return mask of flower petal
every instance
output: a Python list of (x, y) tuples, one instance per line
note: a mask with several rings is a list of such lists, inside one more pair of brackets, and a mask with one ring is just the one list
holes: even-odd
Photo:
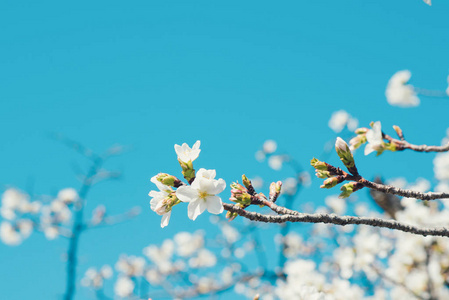
[(162, 216), (161, 223), (161, 228), (163, 228), (167, 226), (169, 222), (171, 214), (171, 211), (167, 213)]
[(364, 154), (367, 155), (368, 155), (374, 151), (375, 151), (375, 150), (372, 144), (367, 144), (365, 147)]
[(226, 187), (226, 182), (222, 179), (221, 178), (217, 180), (214, 180), (214, 185), (213, 189), (209, 192), (207, 193), (211, 194), (216, 195), (222, 192), (223, 192)]
[(188, 217), (193, 220), (195, 220), (200, 214), (204, 212), (207, 207), (206, 201), (198, 200), (197, 201), (193, 201), (189, 203), (188, 208)]
[(207, 204), (207, 211), (213, 214), (218, 214), (222, 213), (224, 209), (223, 207), (221, 198), (217, 196), (209, 196), (206, 198)]
[(177, 198), (183, 202), (190, 202), (195, 200), (198, 199), (198, 191), (190, 186), (182, 186), (177, 189), (176, 194)]

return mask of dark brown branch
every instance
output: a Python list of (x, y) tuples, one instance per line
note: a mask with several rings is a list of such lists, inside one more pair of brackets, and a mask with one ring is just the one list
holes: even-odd
[[(303, 222), (308, 223), (320, 223), (340, 225), (343, 226), (352, 224), (357, 225), (368, 225), (370, 226), (387, 228), (424, 236), (438, 236), (449, 237), (449, 229), (444, 227), (436, 228), (423, 228), (398, 222), (394, 220), (386, 220), (378, 218), (359, 217), (349, 216), (338, 216), (334, 214), (323, 214), (319, 213), (315, 214), (311, 214), (295, 212), (295, 214), (286, 214), (277, 216), (271, 215), (264, 215), (259, 213), (247, 211), (235, 205), (223, 203), (224, 209), (231, 212), (234, 212), (243, 217), (250, 220), (267, 223)], [(275, 209), (279, 211), (290, 211), (292, 210), (283, 209), (275, 204)]]

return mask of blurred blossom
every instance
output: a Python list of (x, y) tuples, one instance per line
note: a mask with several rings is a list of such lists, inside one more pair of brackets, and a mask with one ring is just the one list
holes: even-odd
[(59, 231), (57, 227), (55, 226), (48, 225), (44, 225), (43, 229), (44, 231), (45, 236), (48, 240), (52, 240), (57, 238), (59, 234)]
[(421, 103), (412, 85), (407, 84), (411, 77), (411, 72), (407, 70), (402, 70), (404, 71), (399, 71), (392, 76), (389, 81), (385, 93), (387, 100), (390, 105), (404, 107), (412, 107), (417, 106)]
[(257, 152), (256, 150), (255, 157), (258, 162), (263, 162), (265, 160), (266, 156), (264, 152), (260, 150), (258, 150)]
[(133, 292), (135, 285), (133, 281), (129, 278), (125, 276), (120, 276), (117, 280), (114, 287), (114, 291), (117, 296), (124, 298), (130, 296)]
[(281, 237), (281, 241), (285, 246), (284, 255), (288, 258), (292, 258), (296, 257), (301, 254), (304, 249), (304, 242), (301, 236), (293, 232), (291, 232), (286, 235), (287, 236)]
[(94, 224), (98, 224), (102, 222), (106, 213), (106, 207), (103, 205), (99, 205), (93, 210), (92, 214), (92, 217), (91, 222)]
[(11, 223), (7, 221), (3, 221), (0, 226), (0, 237), (5, 244), (12, 245), (18, 245), (20, 244), (22, 240), (19, 232), (14, 227)]
[(214, 266), (217, 262), (217, 259), (215, 255), (210, 251), (206, 249), (202, 249), (200, 250), (199, 250), (196, 256), (189, 259), (189, 263), (190, 267), (195, 268), (199, 268), (210, 267)]
[(144, 258), (140, 257), (132, 256), (122, 255), (119, 259), (115, 266), (116, 269), (120, 272), (130, 277), (137, 276), (142, 276), (144, 271), (145, 265), (146, 264)]
[(143, 249), (143, 253), (159, 268), (160, 272), (164, 273), (168, 273), (173, 268), (172, 261), (171, 262), (174, 252), (175, 248), (175, 244), (172, 240), (167, 239), (163, 243), (160, 248), (154, 245), (151, 245)]
[(421, 192), (426, 192), (431, 189), (431, 185), (429, 181), (423, 178), (418, 178), (415, 182), (408, 185), (407, 184), (407, 189), (415, 190)]
[(303, 186), (308, 187), (311, 185), (311, 177), (309, 172), (305, 171), (304, 171), (299, 174), (300, 181)]
[(94, 268), (90, 268), (86, 271), (84, 276), (81, 280), (81, 284), (84, 286), (93, 288), (94, 289), (100, 289), (103, 287), (104, 279), (109, 279), (112, 275), (112, 268), (108, 265), (104, 265), (98, 272), (98, 270)]
[(23, 214), (24, 213), (37, 213), (39, 210), (39, 201), (32, 204), (29, 201), (28, 195), (14, 188), (10, 188), (3, 192), (1, 206), (1, 214), (3, 218), (10, 220), (16, 218), (17, 213)]
[(407, 180), (406, 179), (402, 177), (397, 177), (399, 178), (393, 178), (386, 181), (387, 184), (396, 187), (401, 188), (405, 188), (407, 184)]
[(344, 110), (338, 110), (340, 111), (335, 111), (332, 115), (328, 123), (328, 125), (334, 132), (339, 133), (347, 126), (348, 130), (353, 131), (358, 127), (358, 120), (355, 118), (351, 117), (351, 115)]
[(289, 195), (293, 195), (296, 193), (298, 186), (298, 182), (295, 178), (291, 177), (284, 179), (283, 182), (281, 192), (283, 194)]
[(223, 223), (220, 227), (221, 231), (227, 242), (228, 243), (232, 244), (239, 240), (240, 238), (240, 234), (237, 229), (236, 229), (227, 223)]
[(438, 153), (435, 157), (433, 161), (434, 167), (435, 178), (439, 180), (449, 180), (449, 152), (444, 152), (446, 153)]
[(68, 204), (74, 203), (78, 198), (78, 194), (76, 190), (72, 188), (66, 188), (58, 192), (57, 198), (63, 202), (63, 203)]
[(327, 196), (325, 200), (326, 205), (335, 213), (339, 215), (341, 215), (345, 213), (346, 209), (346, 201), (343, 199), (341, 199), (337, 196)]
[(283, 157), (280, 155), (273, 155), (269, 157), (268, 162), (269, 167), (273, 169), (274, 170), (280, 170), (282, 167), (283, 161)]
[(263, 150), (266, 154), (270, 154), (275, 152), (277, 148), (277, 143), (273, 140), (266, 140), (263, 145)]
[(174, 235), (174, 240), (176, 244), (176, 250), (178, 255), (182, 257), (188, 257), (192, 255), (201, 248), (203, 247), (204, 243), (204, 238), (202, 232), (197, 232), (194, 234), (187, 232), (181, 232)]

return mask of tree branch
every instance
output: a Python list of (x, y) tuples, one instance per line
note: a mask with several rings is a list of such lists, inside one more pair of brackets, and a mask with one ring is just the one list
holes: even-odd
[[(247, 211), (235, 205), (223, 203), (223, 206), (225, 210), (235, 213), (249, 220), (267, 223), (303, 222), (308, 223), (320, 223), (340, 225), (343, 226), (352, 224), (357, 225), (367, 225), (377, 227), (387, 228), (424, 236), (436, 236), (449, 237), (449, 229), (444, 227), (436, 228), (423, 228), (398, 222), (394, 220), (386, 220), (378, 218), (359, 217), (349, 216), (338, 216), (334, 214), (323, 214), (319, 213), (315, 214), (311, 214), (296, 212), (293, 214), (286, 214), (277, 216), (273, 215), (266, 215), (254, 212)], [(278, 211), (284, 212), (291, 211), (273, 204), (270, 208), (277, 212)]]

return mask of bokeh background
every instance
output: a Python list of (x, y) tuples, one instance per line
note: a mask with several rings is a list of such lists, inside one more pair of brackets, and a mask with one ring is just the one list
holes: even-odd
[[(412, 70), (412, 84), (422, 88), (446, 90), (449, 67), (449, 1), (436, 0), (431, 8), (419, 0), (345, 1), (109, 1), (3, 1), (0, 5), (0, 184), (2, 190), (12, 186), (37, 194), (55, 195), (60, 188), (80, 186), (73, 169), (87, 167), (86, 159), (49, 137), (54, 133), (61, 133), (101, 153), (113, 144), (129, 146), (130, 150), (109, 162), (106, 167), (124, 172), (120, 180), (102, 183), (93, 189), (88, 199), (87, 214), (99, 204), (105, 204), (110, 214), (120, 213), (135, 206), (142, 206), (142, 213), (134, 220), (120, 225), (88, 232), (81, 239), (79, 274), (83, 274), (88, 267), (114, 263), (121, 253), (139, 254), (146, 245), (158, 243), (182, 230), (192, 231), (210, 226), (208, 215), (201, 215), (196, 222), (189, 221), (185, 208), (175, 209), (168, 228), (160, 229), (160, 217), (149, 209), (150, 177), (161, 171), (181, 176), (173, 145), (202, 140), (202, 153), (194, 166), (213, 169), (229, 184), (244, 173), (251, 177), (260, 176), (267, 182), (293, 175), (286, 169), (275, 171), (254, 159), (254, 154), (267, 138), (277, 140), (280, 150), (289, 153), (305, 166), (313, 156), (319, 156), (326, 142), (336, 137), (327, 124), (333, 111), (344, 109), (366, 126), (372, 121), (380, 120), (387, 131), (395, 124), (400, 125), (409, 141), (437, 145), (446, 134), (449, 100), (422, 97), (420, 107), (406, 109), (389, 106), (384, 95), (387, 81), (397, 70)], [(0, 287), (2, 299), (58, 299), (64, 291), (65, 273), (63, 257), (68, 242), (62, 238), (49, 242), (40, 234), (34, 234), (20, 246), (12, 247), (0, 244)], [(365, 156), (361, 151), (355, 155), (361, 173), (369, 179), (378, 173), (387, 178), (402, 176), (411, 182), (420, 177), (432, 179), (432, 155), (423, 156), (415, 153), (373, 155)], [(302, 194), (300, 200), (319, 203), (332, 192), (318, 189), (321, 180), (315, 180)], [(83, 288), (77, 295), (81, 299), (89, 299), (91, 295)], [(338, 163), (335, 154), (328, 161)], [(221, 196), (228, 199), (228, 190)]]

